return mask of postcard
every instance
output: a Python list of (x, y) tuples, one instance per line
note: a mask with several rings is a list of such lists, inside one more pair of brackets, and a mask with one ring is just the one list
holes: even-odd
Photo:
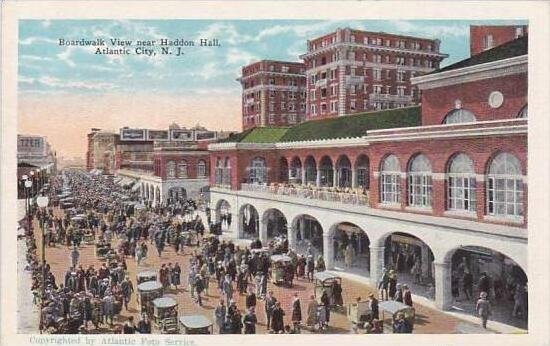
[(120, 2), (6, 1), (2, 7), (2, 315), (2, 343), (37, 345), (182, 345), (279, 343), (280, 334), (290, 343), (334, 344), (344, 337), (346, 343), (457, 345), (499, 341), (504, 344), (545, 345), (548, 341), (548, 215), (548, 116), (549, 5), (543, 2), (349, 2), (345, 1), (255, 2)]

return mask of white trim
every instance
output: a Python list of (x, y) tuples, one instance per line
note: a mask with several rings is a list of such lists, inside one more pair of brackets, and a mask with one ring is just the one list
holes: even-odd
[(405, 209), (405, 211), (419, 212), (424, 213), (433, 213), (433, 207), (429, 207), (411, 206), (406, 206)]
[(410, 141), (425, 139), (471, 137), (479, 137), (505, 135), (522, 134), (527, 134), (528, 130), (527, 124), (523, 125), (503, 126), (480, 128), (453, 129), (441, 131), (433, 131), (419, 132), (407, 134), (399, 133), (384, 135), (372, 135), (370, 131), (367, 131), (367, 135), (364, 137), (367, 142)]
[(458, 210), (453, 209), (451, 210), (445, 210), (443, 214), (444, 216), (457, 217), (463, 217), (468, 218), (477, 219), (477, 213), (476, 211)]
[(466, 67), (443, 72), (425, 75), (411, 78), (411, 85), (417, 85), (420, 90), (432, 89), (434, 88), (471, 82), (486, 79), (494, 78), (522, 73), (527, 73), (528, 54), (519, 56)]
[(523, 224), (524, 222), (524, 217), (522, 216), (502, 216), (488, 215), (484, 215), (483, 219), (486, 221), (497, 222), (502, 222), (518, 224)]
[[(369, 134), (376, 134), (390, 132), (401, 131), (429, 129), (446, 128), (444, 127), (451, 128), (461, 126), (474, 125), (472, 124), (478, 125), (493, 124), (514, 122), (523, 123), (527, 124), (527, 118), (522, 118), (512, 117), (508, 119), (493, 120), (483, 121), (479, 121), (467, 123), (441, 124), (432, 125), (414, 126), (394, 128), (388, 128), (368, 131)], [(416, 106), (406, 107), (405, 108), (419, 107), (415, 105)]]

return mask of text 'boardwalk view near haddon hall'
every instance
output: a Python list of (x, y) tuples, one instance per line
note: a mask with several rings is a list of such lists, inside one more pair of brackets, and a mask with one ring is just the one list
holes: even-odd
[(303, 42), (306, 50), (293, 61), (260, 60), (243, 67), (235, 82), (242, 86), (242, 132), (212, 130), (199, 125), (188, 129), (175, 123), (163, 129), (127, 127), (114, 131), (95, 128), (87, 135), (86, 167), (57, 168), (55, 153), (43, 135), (18, 135), (18, 191), (24, 217), (20, 222), (26, 271), (19, 274), (30, 305), (28, 330), (55, 333), (183, 333), (187, 334), (344, 333), (527, 333), (527, 223), (528, 27), (524, 25), (470, 25), (470, 57), (445, 66), (446, 53), (440, 50), (441, 40), (343, 28)]

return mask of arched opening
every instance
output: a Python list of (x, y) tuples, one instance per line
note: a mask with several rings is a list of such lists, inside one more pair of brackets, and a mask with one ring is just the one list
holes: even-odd
[(393, 278), (388, 287), (388, 293), (391, 299), (396, 287), (396, 283), (408, 285), (412, 293), (418, 295), (431, 299), (435, 299), (435, 274), (433, 265), (434, 257), (433, 252), (427, 244), (417, 237), (406, 233), (396, 232), (387, 236), (384, 243), (384, 264), (390, 278)]
[(332, 231), (334, 264), (336, 269), (341, 269), (345, 271), (352, 272), (367, 276), (370, 270), (370, 241), (366, 233), (359, 227), (352, 223), (346, 222), (342, 222), (333, 227)]
[(250, 162), (250, 166), (248, 167), (249, 175), (248, 182), (255, 184), (263, 184), (267, 183), (267, 167), (265, 158), (261, 157), (256, 157)]
[(229, 203), (225, 200), (222, 199), (217, 202), (215, 209), (216, 213), (215, 214), (216, 219), (216, 223), (219, 224), (220, 229), (224, 231), (228, 230), (231, 224), (232, 220), (231, 211), (231, 207)]
[(166, 165), (166, 176), (169, 180), (170, 179), (176, 178), (176, 163), (173, 161), (168, 161)]
[(291, 183), (302, 184), (302, 164), (299, 157), (294, 157), (291, 162), (290, 165), (289, 174), (289, 182)]
[(304, 165), (305, 173), (305, 184), (308, 185), (316, 185), (317, 173), (317, 167), (315, 159), (311, 156), (308, 156), (305, 161)]
[(242, 238), (247, 239), (259, 239), (259, 215), (255, 207), (250, 204), (246, 204), (241, 208), (239, 217), (240, 225), (240, 231)]
[(323, 230), (321, 225), (317, 220), (317, 219), (309, 215), (300, 215), (294, 219), (292, 227), (293, 236), (295, 237), (296, 241), (295, 251), (299, 254), (307, 255), (312, 254), (316, 259), (319, 255), (323, 255)]
[(455, 109), (451, 111), (446, 115), (443, 123), (446, 124), (467, 123), (476, 121), (476, 117), (475, 117), (474, 113), (464, 109)]
[(362, 154), (357, 159), (355, 164), (356, 176), (356, 181), (355, 183), (357, 187), (365, 192), (369, 189), (369, 185), (370, 181), (369, 176), (369, 160), (366, 155)]
[(182, 160), (182, 161), (178, 163), (177, 168), (177, 172), (178, 178), (182, 179), (183, 178), (187, 178), (188, 176), (188, 167), (187, 162), (186, 160)]
[(527, 283), (528, 279), (524, 270), (514, 261), (506, 255), (488, 248), (473, 246), (462, 246), (454, 251), (449, 255), (451, 263), (451, 293), (453, 297), (453, 307), (460, 312), (476, 315), (475, 304), (481, 292), (486, 292), (491, 303), (492, 314), (490, 319), (517, 327), (527, 329), (528, 305)]
[(476, 181), (473, 161), (466, 154), (460, 153), (453, 156), (448, 165), (447, 172), (447, 210), (453, 210), (460, 211), (475, 212), (477, 204), (476, 201)]
[(332, 187), (334, 182), (334, 173), (332, 160), (328, 156), (324, 156), (321, 160), (320, 163), (320, 186), (327, 187)]
[(352, 185), (352, 170), (351, 172), (352, 167), (351, 162), (346, 155), (343, 155), (338, 158), (336, 165), (337, 179), (337, 186), (343, 188), (350, 188)]
[(279, 168), (279, 182), (285, 183), (289, 182), (289, 167), (287, 159), (285, 157), (281, 157), (280, 159)]
[(424, 208), (431, 208), (432, 204), (432, 169), (431, 164), (426, 156), (422, 154), (418, 154), (410, 161), (408, 169), (408, 205), (410, 206)]
[(514, 155), (505, 152), (497, 155), (491, 162), (487, 176), (487, 213), (492, 216), (504, 218), (515, 218), (522, 217), (524, 213), (524, 199), (523, 195), (524, 191), (522, 170), (521, 163)]
[(206, 163), (204, 160), (199, 160), (197, 166), (197, 178), (204, 178), (208, 175)]
[(267, 240), (269, 245), (275, 252), (280, 253), (287, 252), (283, 250), (288, 250), (288, 229), (287, 220), (283, 213), (280, 210), (272, 208), (267, 210), (264, 214), (263, 219), (263, 224), (265, 225), (267, 234)]
[(518, 114), (518, 118), (528, 118), (528, 104), (524, 105)]

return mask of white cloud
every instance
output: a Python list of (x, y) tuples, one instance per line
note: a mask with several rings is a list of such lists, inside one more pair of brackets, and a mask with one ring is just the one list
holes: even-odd
[(440, 38), (444, 36), (448, 36), (461, 37), (469, 35), (469, 26), (465, 24), (446, 24), (424, 25), (413, 22), (415, 21), (410, 21), (397, 20), (391, 22), (399, 32), (415, 35), (421, 35), (436, 38)]
[(52, 43), (56, 44), (58, 43), (56, 40), (44, 37), (32, 36), (19, 41), (19, 44), (24, 45), (31, 45), (37, 43)]
[(50, 57), (39, 56), (29, 55), (19, 55), (20, 60), (21, 59), (35, 61), (52, 61), (54, 60)]
[(62, 52), (58, 54), (57, 55), (58, 59), (64, 62), (69, 66), (71, 67), (75, 67), (76, 66), (75, 62), (71, 59), (71, 56), (76, 47), (72, 46), (69, 46)]
[(229, 48), (226, 54), (226, 63), (229, 65), (247, 65), (253, 61), (259, 60), (259, 58), (251, 53), (239, 48)]
[(231, 24), (220, 22), (215, 23), (211, 24), (202, 31), (200, 31), (195, 39), (198, 40), (202, 38), (219, 38), (222, 44), (226, 43), (230, 45), (234, 45), (251, 41), (255, 38), (252, 36), (240, 33), (239, 33), (235, 26)]
[(78, 89), (98, 91), (102, 91), (111, 90), (118, 87), (114, 84), (106, 82), (80, 81), (75, 81), (63, 80), (55, 77), (49, 76), (41, 76), (37, 81), (42, 84), (46, 86), (58, 88), (74, 89)]
[(29, 84), (34, 84), (35, 80), (35, 78), (24, 76), (19, 76), (18, 79), (19, 82)]

